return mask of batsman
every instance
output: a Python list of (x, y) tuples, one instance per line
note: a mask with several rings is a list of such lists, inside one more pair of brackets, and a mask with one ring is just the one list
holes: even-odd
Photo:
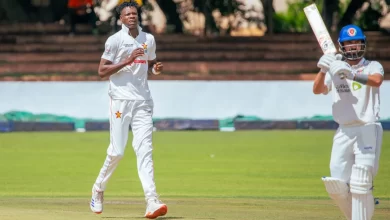
[(331, 93), (333, 100), (332, 111), (334, 120), (340, 125), (334, 135), (330, 161), (330, 176), (321, 178), (330, 197), (338, 206), (348, 220), (371, 220), (374, 214), (373, 181), (378, 172), (381, 149), (383, 131), (380, 121), (380, 88), (385, 74), (382, 65), (376, 61), (371, 61), (364, 58), (366, 47), (366, 37), (361, 29), (354, 25), (347, 25), (340, 30), (338, 41), (340, 54), (325, 54), (319, 60), (317, 65), (320, 69), (314, 81), (313, 90), (314, 94), (326, 94)]

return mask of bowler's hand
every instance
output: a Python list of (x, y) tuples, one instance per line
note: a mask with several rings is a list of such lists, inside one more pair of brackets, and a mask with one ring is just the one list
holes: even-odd
[(126, 62), (129, 64), (133, 63), (136, 58), (144, 55), (144, 49), (140, 48), (138, 48), (134, 50), (133, 51), (129, 57), (127, 58)]
[(157, 63), (153, 65), (153, 73), (156, 75), (160, 74), (163, 70), (163, 64), (161, 62), (157, 62)]

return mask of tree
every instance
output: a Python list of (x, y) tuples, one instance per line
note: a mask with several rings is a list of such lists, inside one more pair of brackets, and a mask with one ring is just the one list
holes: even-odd
[(339, 29), (346, 25), (350, 24), (353, 22), (356, 12), (362, 7), (365, 2), (365, 0), (351, 0), (351, 1), (348, 6), (346, 11), (341, 19), (338, 24), (338, 27)]
[(383, 6), (380, 1), (369, 1), (369, 5), (367, 9), (361, 14), (359, 16), (357, 19), (356, 24), (360, 26), (363, 29), (369, 31), (377, 31), (381, 29), (379, 22), (380, 18), (384, 15), (382, 15)]
[(161, 9), (164, 13), (167, 19), (167, 24), (169, 25), (173, 25), (174, 27), (174, 33), (183, 33), (183, 24), (180, 18), (180, 16), (177, 9), (177, 4), (172, 0), (157, 0), (157, 3)]
[(204, 14), (205, 18), (205, 34), (218, 34), (219, 30), (217, 26), (214, 18), (212, 14), (213, 11), (217, 9), (219, 10), (222, 16), (227, 16), (231, 14), (233, 14), (237, 11), (239, 11), (239, 7), (240, 3), (235, 0), (194, 0), (194, 6), (197, 10), (198, 11)]
[(333, 24), (333, 18), (334, 13), (338, 11), (339, 7), (339, 0), (324, 0), (323, 5), (323, 9), (322, 11), (324, 22), (328, 30), (331, 31), (331, 28)]
[(272, 34), (274, 31), (273, 25), (274, 25), (273, 17), (274, 17), (275, 10), (273, 6), (273, 0), (261, 0), (263, 6), (264, 14), (265, 23), (267, 27), (267, 31), (266, 33)]
[(205, 25), (204, 34), (206, 35), (211, 34), (218, 33), (218, 29), (214, 18), (212, 15), (213, 8), (213, 4), (212, 1), (208, 0), (194, 0), (194, 8), (198, 11), (202, 13), (205, 17)]

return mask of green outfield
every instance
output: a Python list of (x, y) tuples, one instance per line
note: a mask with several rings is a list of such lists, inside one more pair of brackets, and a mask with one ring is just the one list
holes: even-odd
[[(154, 157), (157, 188), (162, 200), (168, 204), (168, 216), (159, 219), (213, 219), (236, 220), (263, 219), (275, 220), (284, 219), (343, 219), (339, 211), (328, 198), (320, 177), (329, 174), (329, 161), (333, 131), (293, 131), (200, 132), (154, 132)], [(29, 219), (33, 220), (66, 219), (142, 219), (145, 209), (142, 190), (137, 174), (135, 158), (130, 139), (126, 154), (112, 178), (105, 193), (106, 205), (102, 215), (94, 215), (89, 209), (90, 191), (105, 158), (109, 137), (108, 132), (68, 133), (0, 133), (0, 220)], [(375, 220), (390, 219), (390, 132), (385, 132), (384, 136), (379, 173), (375, 181), (375, 197), (380, 198), (380, 204), (376, 206)]]

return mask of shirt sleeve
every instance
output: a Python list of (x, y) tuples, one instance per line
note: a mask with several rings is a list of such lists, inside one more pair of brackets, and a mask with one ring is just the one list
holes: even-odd
[(152, 35), (151, 43), (150, 47), (148, 49), (148, 60), (152, 60), (156, 59), (156, 44), (155, 39)]
[(376, 61), (372, 61), (370, 71), (370, 75), (374, 74), (378, 74), (378, 73), (382, 75), (383, 77), (384, 75), (384, 71), (383, 67), (380, 63)]
[(101, 58), (108, 60), (112, 62), (114, 62), (118, 47), (117, 43), (112, 36), (108, 38), (105, 44), (105, 49)]
[(325, 95), (329, 93), (328, 92), (332, 91), (331, 90), (332, 88), (332, 79), (330, 74), (328, 73), (330, 72), (327, 72), (325, 78), (324, 83), (326, 87), (327, 85), (328, 90), (329, 91), (326, 93), (324, 93)]

